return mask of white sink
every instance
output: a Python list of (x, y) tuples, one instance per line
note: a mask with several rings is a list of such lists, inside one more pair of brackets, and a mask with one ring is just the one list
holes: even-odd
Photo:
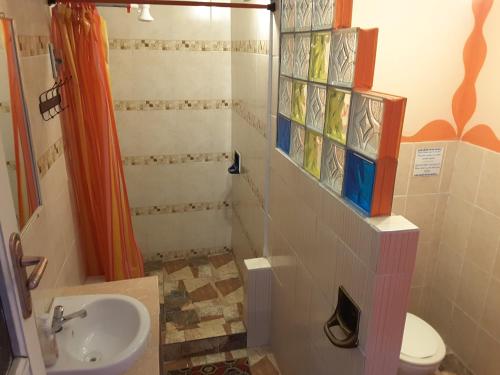
[(84, 308), (88, 315), (84, 318), (76, 318), (65, 323), (62, 331), (56, 334), (59, 351), (59, 357), (55, 365), (47, 369), (47, 374), (70, 375), (114, 375), (123, 374), (138, 358), (144, 352), (151, 327), (149, 312), (141, 302), (131, 297), (115, 294), (103, 294), (99, 295), (86, 295), (55, 298), (51, 309), (50, 320), (55, 306), (60, 305), (64, 306), (64, 314), (67, 315)]

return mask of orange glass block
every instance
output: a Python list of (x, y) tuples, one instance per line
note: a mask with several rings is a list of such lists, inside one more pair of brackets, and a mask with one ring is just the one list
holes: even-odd
[(349, 29), (341, 29), (333, 31), (330, 51), (330, 58), (328, 84), (338, 87), (349, 88), (370, 89), (373, 83), (378, 35), (378, 29), (369, 29), (351, 28)]
[(361, 93), (383, 100), (383, 111), (379, 150), (376, 162), (376, 173), (373, 194), (371, 216), (385, 216), (391, 214), (394, 189), (397, 167), (406, 103), (406, 98), (374, 92), (365, 91)]
[(335, 4), (335, 13), (333, 22), (333, 26), (335, 29), (342, 28), (347, 28), (351, 27), (352, 12), (353, 4), (353, 0), (337, 0)]

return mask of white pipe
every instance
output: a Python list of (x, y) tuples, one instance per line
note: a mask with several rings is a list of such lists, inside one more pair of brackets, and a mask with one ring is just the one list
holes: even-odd
[(264, 241), (263, 256), (267, 258), (270, 254), (269, 253), (270, 228), (269, 227), (270, 188), (271, 166), (271, 156), (274, 148), (272, 130), (272, 116), (273, 110), (272, 105), (273, 83), (273, 43), (274, 37), (273, 32), (274, 16), (275, 12), (269, 12), (269, 35), (268, 68), (267, 118), (267, 150), (265, 170), (264, 191)]

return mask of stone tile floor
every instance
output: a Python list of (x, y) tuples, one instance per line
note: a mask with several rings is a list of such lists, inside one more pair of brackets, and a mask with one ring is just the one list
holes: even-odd
[(164, 262), (160, 261), (146, 262), (145, 267), (147, 275), (157, 275), (159, 279), (161, 312), (161, 320), (163, 344), (169, 344), (178, 343), (246, 332), (243, 320), (243, 284), (231, 251), (215, 255), (207, 255), (193, 256), (186, 259), (177, 259)]
[(268, 348), (253, 348), (251, 349), (241, 349), (223, 353), (219, 353), (201, 356), (190, 357), (164, 363), (164, 373), (173, 370), (185, 369), (193, 367), (243, 358), (249, 358), (250, 370), (252, 375), (280, 375), (280, 372), (274, 356)]

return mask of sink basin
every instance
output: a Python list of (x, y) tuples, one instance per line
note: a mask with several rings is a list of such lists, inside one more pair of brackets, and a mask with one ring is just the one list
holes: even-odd
[(83, 318), (76, 318), (65, 323), (62, 331), (56, 334), (59, 351), (59, 357), (55, 365), (47, 369), (47, 374), (70, 375), (116, 375), (125, 373), (144, 351), (146, 347), (151, 325), (149, 313), (145, 306), (138, 300), (127, 296), (115, 294), (103, 294), (99, 295), (86, 295), (55, 298), (51, 310), (51, 320), (55, 305), (63, 305), (65, 316), (81, 309), (87, 309), (87, 316)]

